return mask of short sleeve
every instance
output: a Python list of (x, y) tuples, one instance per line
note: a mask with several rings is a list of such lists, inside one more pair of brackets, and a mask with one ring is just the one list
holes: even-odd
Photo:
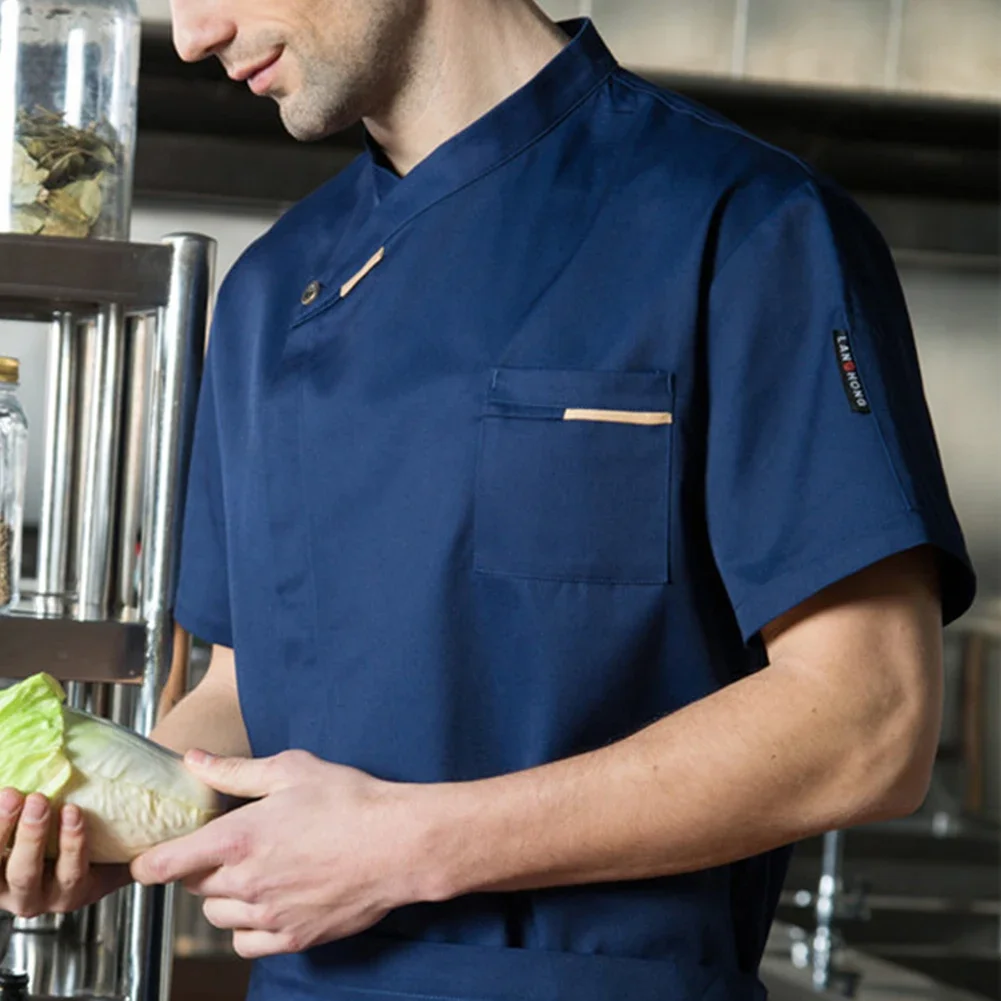
[(938, 550), (944, 618), (949, 622), (970, 607), (976, 582), (949, 495), (924, 394), (910, 321), (891, 256), (876, 228), (846, 195), (808, 183), (785, 196), (724, 256), (711, 285), (707, 333), (709, 416), (706, 474), (707, 521), (713, 552), (745, 640), (771, 621), (833, 583), (898, 552), (927, 544)]
[(210, 346), (200, 391), (185, 503), (175, 614), (177, 621), (193, 635), (207, 642), (232, 647), (233, 643), (231, 622), (224, 494), (217, 411), (215, 403), (215, 350)]

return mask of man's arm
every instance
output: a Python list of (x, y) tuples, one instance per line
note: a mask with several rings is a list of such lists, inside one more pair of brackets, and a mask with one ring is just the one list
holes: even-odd
[(231, 649), (214, 645), (206, 675), (195, 689), (184, 697), (158, 724), (151, 735), (153, 740), (182, 754), (191, 748), (200, 748), (216, 754), (237, 757), (249, 757), (251, 753), (247, 734), (239, 706), (234, 655)]
[(133, 874), (145, 884), (185, 879), (190, 890), (206, 897), (205, 915), (218, 928), (233, 929), (236, 952), (248, 958), (299, 950), (364, 930), (397, 906), (478, 892), (645, 878), (722, 865), (823, 831), (913, 812), (924, 798), (936, 750), (941, 700), (941, 624), (936, 575), (930, 551), (911, 551), (875, 566), (826, 590), (765, 630), (770, 667), (650, 726), (627, 740), (575, 758), (506, 776), (468, 783), (416, 785), (390, 783), (297, 750), (259, 761), (188, 756), (189, 767), (220, 791), (255, 800), (191, 835), (152, 850), (133, 864)]
[(487, 781), (427, 789), (423, 814), (436, 852), (426, 896), (439, 899), (479, 890), (524, 888), (669, 875), (721, 865), (832, 829), (909, 814), (919, 807), (927, 791), (937, 747), (941, 707), (941, 620), (934, 559), (928, 550), (915, 550), (888, 560), (830, 588), (771, 625), (764, 634), (771, 666), (613, 746), (545, 767)]

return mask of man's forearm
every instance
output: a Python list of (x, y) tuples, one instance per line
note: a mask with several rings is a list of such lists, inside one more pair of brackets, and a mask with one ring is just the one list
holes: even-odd
[(179, 753), (198, 748), (219, 755), (247, 757), (251, 752), (235, 689), (207, 677), (203, 682), (177, 704), (158, 724), (151, 735), (153, 740)]
[(926, 550), (917, 549), (885, 561), (827, 589), (763, 630), (771, 666), (665, 718), (619, 744), (538, 768), (482, 781), (413, 788), (407, 797), (416, 813), (415, 871), (428, 873), (423, 895), (433, 900), (479, 891), (647, 878), (721, 866), (824, 831), (914, 812), (923, 800), (934, 763), (941, 720), (942, 634), (935, 565)]
[(830, 829), (907, 811), (918, 804), (895, 802), (887, 794), (899, 777), (896, 754), (883, 754), (878, 743), (893, 740), (891, 731), (865, 732), (865, 720), (834, 719), (830, 707), (819, 705), (823, 693), (772, 667), (658, 723), (627, 740), (595, 752), (525, 772), (477, 782), (426, 788), (427, 841), (439, 862), (426, 895), (435, 900), (483, 890), (510, 890), (603, 881), (638, 879), (704, 869), (724, 864)]

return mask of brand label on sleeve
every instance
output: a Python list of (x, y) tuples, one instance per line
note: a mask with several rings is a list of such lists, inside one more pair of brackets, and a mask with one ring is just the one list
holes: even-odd
[(871, 412), (870, 405), (859, 374), (848, 332), (843, 330), (834, 330), (833, 335), (835, 348), (843, 386), (852, 411), (856, 413), (867, 414)]

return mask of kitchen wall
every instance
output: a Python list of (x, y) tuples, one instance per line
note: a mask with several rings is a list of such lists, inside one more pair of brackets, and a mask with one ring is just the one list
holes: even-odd
[(1001, 618), (1001, 286), (997, 269), (963, 267), (960, 262), (937, 261), (923, 263), (911, 256), (900, 260), (901, 277), (915, 329), (927, 395), (953, 497), (980, 579), (980, 598), (994, 618)]
[(542, 0), (542, 6), (555, 18), (591, 15), (620, 61), (629, 66), (707, 75), (724, 75), (812, 85), (889, 90), (988, 100), (1001, 100), (1001, 2), (997, 0)]
[[(1001, 0), (540, 0), (540, 4), (553, 18), (592, 16), (621, 62), (630, 66), (700, 74), (745, 76), (749, 78), (829, 86), (846, 86), (992, 100), (1001, 100)], [(169, 0), (139, 0), (145, 18), (159, 23), (169, 20)]]

